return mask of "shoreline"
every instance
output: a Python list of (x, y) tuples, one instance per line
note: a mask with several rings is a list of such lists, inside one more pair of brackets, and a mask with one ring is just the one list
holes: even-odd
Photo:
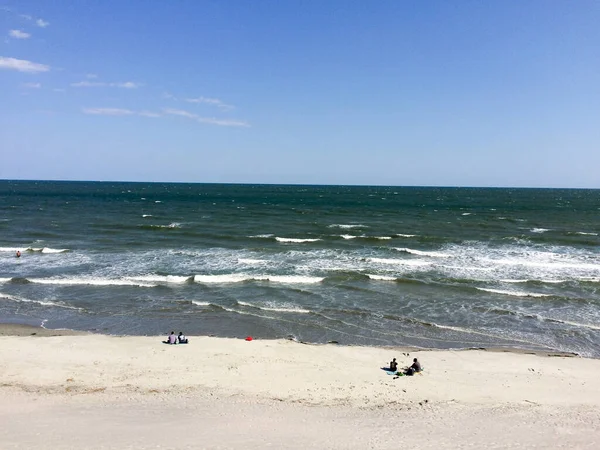
[[(315, 343), (283, 338), (275, 338), (271, 339), (260, 339), (260, 341), (289, 341), (304, 345), (323, 346), (332, 345), (346, 347), (356, 347), (375, 348), (409, 352), (433, 352), (456, 351), (481, 351), (501, 353), (527, 354), (539, 356), (552, 357), (571, 357), (591, 359), (600, 359), (587, 356), (583, 356), (573, 352), (568, 352), (548, 350), (535, 350), (513, 347), (470, 347), (450, 349), (438, 348), (422, 348), (416, 347), (387, 345), (377, 346), (367, 346), (348, 344), (343, 344), (334, 341), (325, 343)], [(64, 336), (77, 336), (96, 335), (125, 338), (126, 337), (156, 337), (151, 335), (117, 335), (69, 329), (52, 329), (41, 326), (37, 326), (22, 324), (6, 323), (0, 322), (0, 336), (10, 336), (21, 337), (32, 336), (41, 337)], [(209, 336), (194, 336), (197, 337), (205, 337), (223, 339), (244, 339), (241, 337), (220, 337), (211, 335)]]

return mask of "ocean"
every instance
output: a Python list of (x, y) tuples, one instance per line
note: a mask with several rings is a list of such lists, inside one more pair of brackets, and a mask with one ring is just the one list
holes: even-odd
[(23, 181), (0, 181), (0, 321), (123, 335), (156, 335), (174, 331), (192, 335), (295, 339), (315, 343), (335, 342), (345, 345), (400, 346), (440, 348), (501, 347), (570, 352), (600, 358), (600, 190), (266, 185)]

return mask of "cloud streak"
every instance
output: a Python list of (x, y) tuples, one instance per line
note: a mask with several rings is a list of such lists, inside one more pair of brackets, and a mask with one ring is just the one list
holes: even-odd
[(163, 117), (163, 115), (169, 115), (183, 117), (199, 123), (221, 126), (236, 127), (247, 127), (251, 126), (247, 122), (234, 120), (225, 120), (213, 118), (202, 117), (188, 111), (168, 108), (163, 110), (163, 114), (144, 110), (142, 111), (136, 111), (128, 109), (116, 108), (82, 108), (82, 113), (90, 115), (117, 116), (138, 116), (150, 118), (156, 118)]
[(97, 115), (120, 116), (133, 115), (136, 113), (133, 111), (128, 109), (114, 108), (83, 108), (82, 111), (84, 114)]
[(197, 97), (199, 98), (189, 98), (185, 99), (188, 103), (205, 104), (211, 105), (217, 107), (223, 111), (231, 110), (235, 108), (233, 105), (225, 104), (222, 100), (215, 98)]
[(40, 89), (41, 87), (41, 83), (35, 83), (31, 82), (33, 83), (23, 83), (21, 86), (25, 88), (32, 89)]
[(50, 66), (33, 62), (26, 60), (22, 60), (14, 58), (8, 57), (4, 57), (0, 56), (0, 69), (15, 70), (20, 72), (31, 73), (35, 73), (46, 72), (50, 70)]
[(40, 18), (38, 18), (35, 23), (36, 23), (37, 26), (41, 28), (46, 28), (50, 23)]
[(109, 83), (105, 82), (87, 81), (86, 80), (70, 84), (73, 87), (113, 87), (129, 89), (136, 89), (142, 86), (142, 84), (129, 81), (125, 82), (117, 82)]
[(9, 36), (16, 39), (27, 39), (31, 37), (31, 35), (32, 34), (19, 30), (14, 29), (9, 31)]
[(248, 123), (244, 121), (212, 118), (202, 117), (196, 114), (192, 113), (188, 111), (177, 109), (167, 108), (162, 111), (168, 115), (173, 115), (187, 118), (196, 121), (200, 123), (216, 125), (220, 126), (239, 127), (251, 127)]

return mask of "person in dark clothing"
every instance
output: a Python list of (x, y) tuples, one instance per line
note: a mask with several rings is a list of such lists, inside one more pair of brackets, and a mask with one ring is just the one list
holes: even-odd
[(422, 371), (422, 367), (420, 363), (416, 358), (413, 359), (413, 364), (405, 370), (405, 374), (411, 376), (415, 374), (413, 373), (417, 373)]
[(180, 332), (178, 336), (178, 343), (181, 344), (187, 344), (188, 342), (188, 340), (185, 335), (184, 336), (182, 332)]

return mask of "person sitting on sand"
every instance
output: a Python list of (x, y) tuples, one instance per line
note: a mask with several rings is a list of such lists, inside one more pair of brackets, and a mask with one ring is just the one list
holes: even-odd
[(412, 365), (405, 370), (405, 374), (410, 376), (414, 375), (414, 373), (420, 372), (422, 371), (422, 367), (420, 363), (417, 359), (418, 358), (414, 358), (413, 363)]
[(389, 369), (390, 371), (395, 372), (397, 371), (398, 363), (397, 365), (396, 358), (392, 358), (394, 359), (390, 362)]
[(170, 335), (168, 336), (166, 341), (163, 341), (164, 343), (174, 345), (172, 344), (177, 344), (177, 337), (174, 332), (175, 331), (171, 331)]
[(181, 332), (180, 332), (178, 336), (178, 343), (181, 344), (187, 344), (188, 342), (188, 340), (185, 335)]

